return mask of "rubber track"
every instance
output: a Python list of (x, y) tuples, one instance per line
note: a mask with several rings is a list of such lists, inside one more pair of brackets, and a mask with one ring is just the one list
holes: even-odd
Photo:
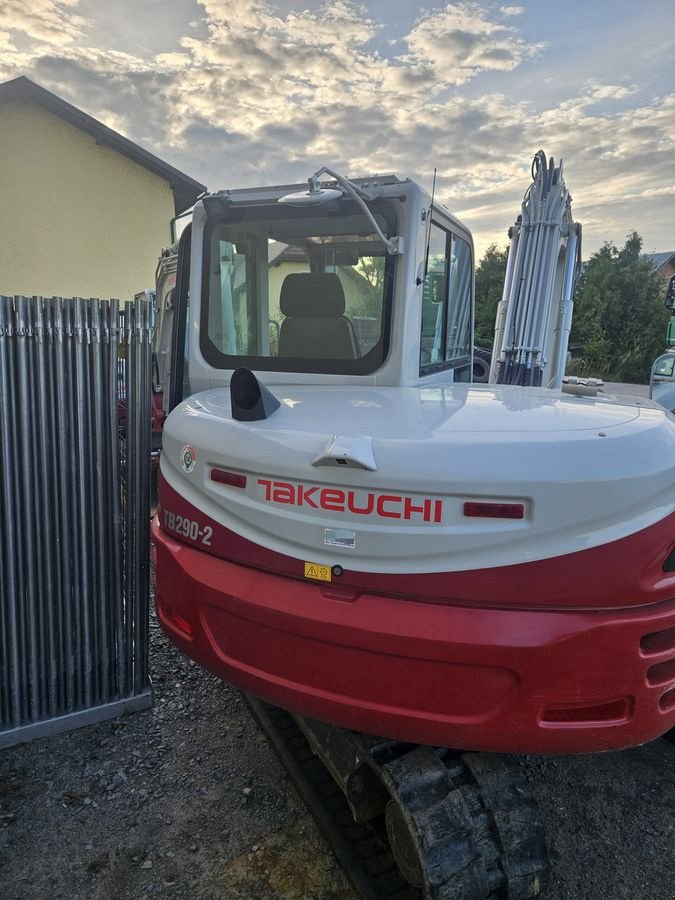
[(384, 829), (378, 826), (378, 822), (355, 823), (344, 795), (322, 763), (313, 753), (306, 739), (288, 712), (245, 694), (250, 708), (294, 782), (305, 803), (326, 836), (336, 856), (363, 900), (421, 900), (421, 892), (412, 887), (403, 879), (391, 854)]
[[(312, 751), (305, 737), (289, 713), (249, 695), (244, 696), (272, 746), (287, 770), (305, 803), (326, 836), (337, 858), (357, 889), (362, 900), (422, 900), (422, 893), (410, 885), (403, 879), (393, 858), (380, 817), (373, 822), (355, 823), (343, 794), (329, 773)], [(387, 753), (387, 743), (392, 745), (392, 760), (399, 756), (393, 742), (382, 742), (381, 748)], [(675, 744), (675, 728), (665, 735), (665, 739)], [(520, 892), (515, 888), (514, 897)]]

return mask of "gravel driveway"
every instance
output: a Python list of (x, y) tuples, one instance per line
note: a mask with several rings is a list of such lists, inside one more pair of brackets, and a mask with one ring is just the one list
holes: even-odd
[(165, 639), (153, 617), (151, 624), (154, 706), (150, 710), (0, 752), (0, 899), (5, 900), (121, 900), (125, 898), (262, 898), (346, 900), (354, 896), (330, 851), (249, 713), (240, 694), (188, 660)]

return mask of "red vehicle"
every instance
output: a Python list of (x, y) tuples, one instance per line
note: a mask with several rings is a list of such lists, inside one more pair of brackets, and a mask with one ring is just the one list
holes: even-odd
[(520, 223), (543, 209), (541, 225), (515, 233), (505, 295), (497, 326), (502, 348), (492, 361), (500, 383), (472, 384), (473, 250), (469, 231), (413, 183), (392, 176), (350, 181), (329, 171), (332, 182), (293, 186), (223, 192), (202, 198), (179, 247), (170, 380), (154, 535), (159, 620), (169, 637), (191, 657), (245, 691), (295, 714), (295, 720), (334, 777), (358, 822), (383, 815), (393, 854), (404, 877), (428, 898), (532, 897), (545, 887), (545, 844), (531, 793), (506, 752), (586, 752), (632, 746), (664, 734), (675, 721), (675, 423), (651, 402), (561, 392), (579, 241), (560, 170), (539, 161)]

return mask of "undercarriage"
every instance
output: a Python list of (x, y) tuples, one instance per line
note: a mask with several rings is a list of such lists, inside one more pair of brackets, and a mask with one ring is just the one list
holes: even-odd
[(544, 831), (532, 791), (515, 758), (504, 754), (470, 753), (403, 742), (363, 734), (288, 713), (248, 695), (250, 707), (363, 898), (376, 900), (481, 900), (504, 898), (523, 900), (538, 896), (547, 885), (548, 863)]

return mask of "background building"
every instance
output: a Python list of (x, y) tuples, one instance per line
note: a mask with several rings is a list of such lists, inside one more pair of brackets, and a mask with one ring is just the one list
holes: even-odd
[(652, 262), (655, 270), (664, 281), (669, 281), (672, 276), (675, 275), (675, 251), (670, 250), (665, 252), (646, 254), (647, 258)]
[(171, 219), (193, 204), (205, 187), (65, 101), (22, 76), (0, 85), (0, 182), (4, 211), (0, 221), (0, 294), (31, 294), (129, 299), (140, 290), (153, 286), (155, 266), (161, 249), (171, 243)]

